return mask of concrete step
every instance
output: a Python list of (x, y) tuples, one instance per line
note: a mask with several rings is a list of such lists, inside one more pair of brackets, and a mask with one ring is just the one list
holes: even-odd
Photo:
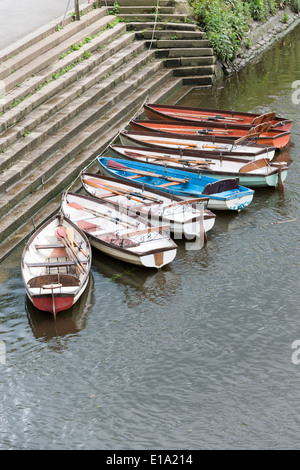
[(100, 36), (93, 39), (90, 43), (84, 44), (81, 49), (70, 54), (46, 68), (39, 73), (24, 82), (21, 86), (14, 89), (6, 95), (6, 102), (3, 106), (2, 110), (3, 114), (0, 118), (0, 132), (8, 128), (17, 122), (38, 106), (64, 88), (77, 81), (79, 77), (91, 70), (100, 63), (107, 58), (107, 54), (112, 54), (116, 52), (128, 42), (134, 40), (134, 35), (129, 33), (122, 39), (115, 39), (125, 33), (126, 29), (123, 24), (119, 23), (114, 28), (104, 31)]
[[(134, 6), (128, 6), (120, 7), (118, 11), (118, 17), (122, 17), (124, 15), (134, 15), (134, 16), (154, 14), (156, 13), (156, 5), (154, 6), (147, 6), (138, 5)], [(173, 15), (175, 10), (174, 7), (170, 6), (161, 6), (159, 3), (158, 11), (157, 9), (159, 15), (163, 14), (166, 15)]]
[[(69, 162), (66, 158), (64, 167), (59, 169), (55, 175), (14, 208), (13, 213), (9, 213), (0, 220), (1, 243), (0, 248), (0, 262), (35, 229), (29, 219), (33, 217), (37, 228), (46, 218), (59, 209), (61, 198), (61, 192), (72, 183), (72, 191), (79, 189), (80, 185), (78, 178), (79, 172), (89, 165), (90, 169), (95, 162), (96, 157), (106, 149), (108, 145), (126, 125), (130, 119), (134, 117), (137, 111), (141, 109), (142, 103), (148, 98), (156, 100), (168, 94), (181, 85), (180, 80), (171, 77), (171, 71), (161, 69), (157, 74), (152, 74), (149, 81), (145, 82), (142, 77), (135, 76), (135, 81), (127, 84), (128, 89), (135, 90), (133, 94), (127, 93), (127, 98), (122, 102), (122, 106), (118, 105), (119, 101), (116, 97), (116, 105), (114, 109), (109, 108), (108, 115), (104, 115), (102, 120), (107, 123), (108, 119), (114, 119), (115, 127), (109, 127), (109, 131), (102, 133), (94, 128), (94, 132), (98, 138), (86, 147)], [(128, 111), (125, 118), (123, 110)]]
[(198, 31), (196, 24), (183, 22), (181, 23), (175, 22), (175, 17), (172, 22), (172, 18), (171, 20), (164, 23), (164, 22), (157, 23), (153, 21), (145, 21), (141, 22), (137, 21), (131, 21), (126, 24), (128, 31), (142, 31), (155, 28), (155, 31), (162, 31), (166, 30), (175, 31)]
[(116, 39), (99, 52), (80, 64), (80, 66), (73, 69), (67, 74), (68, 76), (61, 77), (61, 81), (57, 80), (48, 85), (27, 100), (23, 101), (19, 106), (5, 113), (2, 118), (7, 120), (3, 124), (10, 125), (17, 123), (17, 125), (0, 134), (0, 148), (3, 152), (27, 131), (31, 132), (40, 124), (67, 105), (75, 98), (81, 95), (99, 82), (102, 78), (111, 73), (117, 66), (144, 50), (143, 43), (132, 42), (134, 37), (130, 32)]
[(106, 17), (78, 32), (77, 34), (53, 47), (49, 50), (33, 59), (27, 64), (21, 67), (4, 79), (5, 87), (7, 92), (18, 85), (18, 86), (28, 78), (42, 70), (60, 59), (62, 55), (67, 54), (72, 50), (72, 46), (80, 48), (78, 45), (86, 38), (96, 35), (108, 25), (115, 17), (111, 16), (106, 16)]
[(157, 18), (155, 13), (151, 14), (118, 14), (118, 18), (122, 21), (126, 21), (135, 23), (139, 22), (140, 23), (139, 30), (143, 29), (143, 23), (145, 23), (154, 22), (156, 19), (159, 23), (174, 22), (178, 22), (183, 23), (186, 19), (187, 16), (182, 14), (159, 14)]
[[(132, 0), (118, 0), (117, 4), (121, 7), (127, 7), (136, 5), (137, 2), (135, 2)], [(157, 3), (157, 0), (139, 0), (138, 3), (139, 6), (152, 6), (156, 7)], [(159, 5), (162, 6), (174, 6), (175, 4), (175, 0), (159, 0)], [(113, 5), (115, 1), (116, 0), (111, 0), (111, 3), (108, 3), (108, 5)]]
[[(72, 15), (67, 15), (62, 26), (62, 18), (55, 19), (39, 28), (25, 37), (11, 44), (4, 49), (0, 50), (0, 64), (10, 58), (14, 57), (21, 52), (30, 48), (34, 44), (48, 37), (57, 31), (59, 31), (73, 21)], [(79, 6), (81, 16), (87, 14), (92, 10), (92, 6), (89, 4), (84, 4)]]
[(161, 49), (184, 48), (211, 48), (210, 43), (209, 41), (205, 39), (200, 39), (202, 40), (157, 40), (157, 48)]
[[(164, 59), (164, 65), (168, 68), (172, 68), (176, 69), (180, 67), (186, 68), (188, 67), (197, 68), (197, 75), (204, 74), (211, 74), (215, 73), (215, 68), (214, 63), (210, 64), (205, 63), (207, 58), (187, 57), (178, 58), (170, 58)], [(210, 58), (213, 62), (213, 57)]]
[(195, 40), (193, 39), (199, 40), (203, 38), (204, 32), (198, 31), (171, 30), (156, 30), (154, 31), (149, 29), (149, 30), (140, 31), (136, 32), (136, 38), (139, 40), (148, 39), (152, 39), (153, 36), (155, 39), (166, 40), (176, 40), (180, 39), (187, 40)]
[(182, 66), (178, 68), (173, 68), (174, 77), (175, 76), (182, 76), (180, 77), (189, 76), (200, 76), (204, 75), (211, 76), (214, 72), (214, 66), (186, 66), (184, 67)]
[(156, 57), (163, 58), (188, 57), (203, 58), (203, 59), (210, 60), (214, 57), (214, 50), (211, 48), (173, 48), (171, 49), (157, 49), (156, 52)]
[(198, 75), (184, 75), (186, 76), (182, 76), (182, 84), (185, 86), (189, 86), (206, 87), (204, 88), (209, 87), (209, 88), (214, 84), (216, 80), (215, 75), (200, 76)]
[[(79, 83), (78, 88), (71, 87), (61, 96), (56, 97), (56, 101), (60, 99), (64, 101), (64, 107), (56, 113), (57, 102), (48, 104), (53, 107), (49, 118), (35, 127), (34, 131), (22, 138), (14, 144), (3, 154), (0, 163), (0, 194), (4, 192), (9, 186), (18, 180), (25, 170), (31, 170), (51, 155), (51, 153), (62, 145), (65, 140), (70, 139), (77, 135), (83, 125), (94, 122), (103, 111), (103, 105), (97, 102), (102, 98), (103, 94), (111, 91), (111, 80), (105, 81), (105, 77), (109, 77), (115, 70), (113, 86), (137, 71), (154, 58), (154, 51), (143, 51), (142, 44), (134, 43), (128, 48), (127, 55), (123, 50), (119, 56), (115, 55), (97, 70), (98, 76), (94, 85), (81, 95), (78, 91), (84, 89), (84, 83)], [(26, 153), (30, 153), (31, 164), (28, 160), (23, 166), (23, 161)], [(40, 112), (48, 113), (47, 104)], [(106, 88), (108, 83), (110, 88)], [(134, 58), (136, 54), (140, 55)], [(21, 158), (21, 166), (19, 162)], [(38, 145), (38, 150), (35, 150)]]
[[(82, 17), (80, 21), (76, 21), (68, 24), (61, 30), (56, 31), (47, 37), (33, 44), (23, 51), (9, 58), (1, 63), (0, 68), (0, 79), (10, 76), (10, 78), (23, 67), (50, 51), (67, 41), (68, 46), (73, 43), (69, 41), (79, 41), (90, 34), (90, 25), (95, 23), (105, 16), (107, 12), (106, 8), (99, 9), (93, 10)], [(10, 83), (9, 79), (6, 84), (7, 91)], [(20, 81), (15, 82), (20, 84)]]

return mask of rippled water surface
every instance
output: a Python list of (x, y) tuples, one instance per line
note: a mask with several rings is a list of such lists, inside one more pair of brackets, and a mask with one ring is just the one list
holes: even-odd
[(300, 338), (299, 283), (300, 128), (299, 105), (292, 103), (293, 82), (300, 79), (300, 27), (278, 43), (255, 64), (250, 65), (237, 75), (220, 82), (211, 90), (192, 90), (178, 103), (184, 105), (236, 109), (261, 113), (272, 110), (294, 121), (288, 154), (293, 161), (283, 194), (271, 189), (257, 191), (250, 206), (238, 214), (218, 214), (214, 228), (208, 234), (208, 244), (200, 251), (186, 251), (184, 242), (180, 240), (177, 259), (157, 273), (117, 262), (94, 252), (90, 285), (81, 300), (71, 311), (60, 314), (56, 326), (48, 314), (37, 312), (26, 300), (20, 269), (21, 248), (2, 264), (0, 272), (0, 346), (5, 346), (6, 354), (0, 365), (0, 449), (246, 449), (299, 449), (300, 415), (300, 364), (292, 360), (292, 343)]

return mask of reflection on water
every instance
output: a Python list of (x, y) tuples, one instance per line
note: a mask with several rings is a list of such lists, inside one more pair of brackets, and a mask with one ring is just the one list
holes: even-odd
[(164, 297), (168, 291), (171, 295), (179, 286), (181, 281), (179, 276), (174, 273), (170, 264), (159, 270), (145, 269), (141, 267), (128, 264), (98, 253), (94, 251), (93, 258), (93, 268), (100, 274), (104, 276), (106, 282), (114, 283), (118, 286), (126, 287), (123, 289), (128, 307), (137, 307), (147, 299), (156, 302), (161, 296)]
[(85, 328), (88, 316), (92, 309), (94, 302), (93, 278), (90, 274), (90, 279), (86, 288), (76, 303), (72, 307), (67, 310), (60, 312), (57, 316), (55, 321), (51, 313), (38, 310), (32, 303), (26, 295), (25, 304), (28, 320), (33, 332), (34, 336), (38, 339), (48, 340), (54, 337), (70, 335), (77, 333)]

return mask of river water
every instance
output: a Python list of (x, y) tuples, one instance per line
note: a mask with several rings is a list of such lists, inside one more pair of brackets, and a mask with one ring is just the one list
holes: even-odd
[(21, 248), (2, 263), (0, 274), (0, 449), (100, 449), (104, 450), (199, 449), (298, 449), (300, 430), (300, 367), (297, 350), (300, 338), (299, 241), (300, 202), (299, 179), (300, 120), (296, 89), (291, 86), (300, 76), (300, 26), (258, 60), (236, 75), (218, 82), (212, 90), (192, 89), (178, 104), (262, 112), (271, 110), (294, 121), (288, 154), (293, 162), (282, 194), (272, 189), (256, 191), (253, 202), (238, 214), (218, 213), (214, 228), (209, 232), (207, 245), (199, 251), (185, 250), (184, 241), (178, 241), (178, 255), (171, 264), (156, 272), (130, 266), (94, 253), (90, 285), (81, 301), (69, 312), (60, 314), (56, 326), (49, 315), (36, 312), (26, 300), (20, 269)]

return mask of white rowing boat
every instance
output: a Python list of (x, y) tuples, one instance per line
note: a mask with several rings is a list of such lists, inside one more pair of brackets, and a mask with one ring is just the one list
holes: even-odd
[(68, 192), (63, 194), (61, 208), (62, 212), (84, 231), (89, 238), (92, 246), (104, 253), (125, 262), (152, 268), (159, 268), (171, 262), (175, 258), (177, 251), (177, 246), (170, 237), (170, 227), (167, 225), (156, 225), (152, 224), (144, 218), (135, 214), (124, 214), (117, 208), (112, 207), (110, 204), (88, 196)]

